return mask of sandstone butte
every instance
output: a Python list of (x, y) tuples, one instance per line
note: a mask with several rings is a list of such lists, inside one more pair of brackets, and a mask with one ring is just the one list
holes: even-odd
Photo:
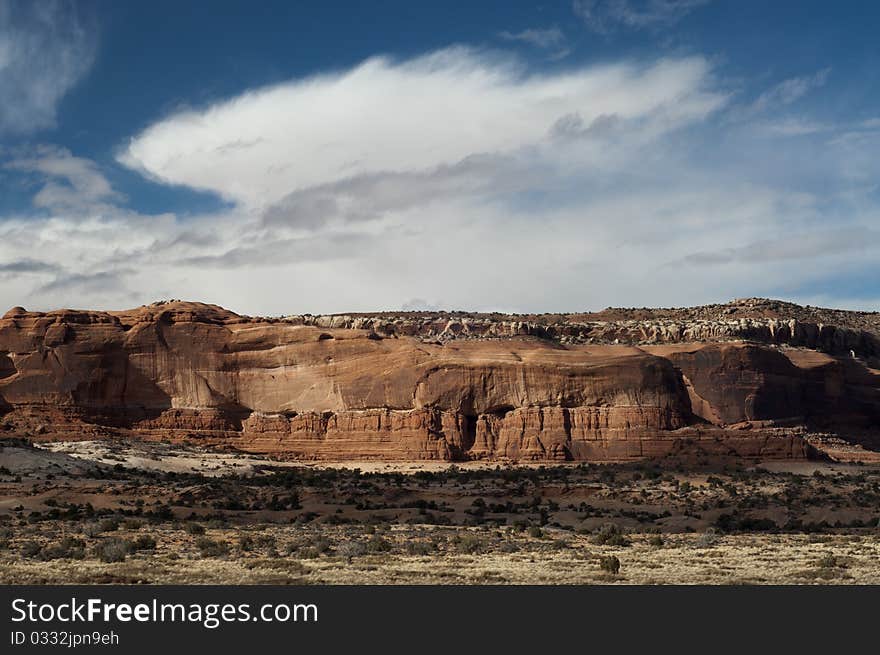
[(727, 304), (681, 309), (610, 309), (594, 314), (512, 315), (429, 312), (251, 318), (208, 304), (173, 301), (113, 312), (62, 310), (40, 313), (13, 307), (0, 321), (0, 436), (47, 440), (114, 438), (166, 440), (309, 460), (559, 460), (615, 461), (673, 455), (803, 458), (825, 452), (839, 459), (872, 459), (880, 447), (880, 315), (819, 309), (751, 298)]

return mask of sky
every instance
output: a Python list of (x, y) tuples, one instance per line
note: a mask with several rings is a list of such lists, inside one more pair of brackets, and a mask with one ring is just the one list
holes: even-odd
[(0, 0), (0, 307), (122, 309), (171, 298), (215, 303), (249, 315), (431, 309), (525, 312), (582, 311), (618, 307), (697, 305), (759, 295), (824, 306), (880, 311), (880, 38), (880, 4), (865, 1), (601, 0), (441, 2), (234, 1), (121, 3), (110, 0)]

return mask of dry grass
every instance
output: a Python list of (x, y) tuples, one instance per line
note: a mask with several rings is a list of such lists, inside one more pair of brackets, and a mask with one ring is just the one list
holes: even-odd
[[(383, 539), (392, 546), (390, 552), (368, 553), (353, 557), (337, 555), (334, 548), (353, 539), (366, 543), (373, 536), (348, 530), (321, 530), (332, 546), (323, 554), (306, 557), (295, 546), (318, 539), (318, 532), (294, 527), (265, 526), (258, 533), (271, 536), (276, 545), (243, 552), (236, 547), (218, 557), (202, 556), (194, 538), (177, 529), (150, 530), (159, 543), (155, 552), (131, 554), (124, 562), (107, 563), (92, 559), (57, 559), (46, 562), (18, 557), (14, 545), (0, 554), (0, 584), (152, 583), (159, 584), (880, 584), (880, 536), (735, 535), (719, 536), (711, 546), (703, 548), (700, 534), (666, 535), (663, 546), (652, 545), (652, 534), (629, 534), (630, 546), (619, 547), (594, 544), (587, 536), (567, 533), (534, 538), (522, 533), (474, 528), (441, 528), (434, 526), (395, 527), (384, 533)], [(409, 555), (405, 547), (408, 541), (433, 539), (441, 545), (429, 555)], [(240, 543), (241, 529), (208, 530), (208, 538), (230, 544)], [(601, 557), (615, 555), (621, 563), (619, 575), (609, 574), (600, 568)], [(481, 543), (479, 552), (461, 552), (471, 549), (466, 538)], [(118, 537), (133, 536), (119, 530)]]

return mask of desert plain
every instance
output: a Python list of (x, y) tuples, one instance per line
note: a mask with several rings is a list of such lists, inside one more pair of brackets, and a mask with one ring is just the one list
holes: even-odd
[(0, 472), (0, 582), (7, 584), (688, 584), (880, 584), (880, 470), (876, 466), (822, 462), (677, 461), (595, 464), (401, 463), (303, 464), (160, 443), (66, 442), (44, 447), (6, 442)]

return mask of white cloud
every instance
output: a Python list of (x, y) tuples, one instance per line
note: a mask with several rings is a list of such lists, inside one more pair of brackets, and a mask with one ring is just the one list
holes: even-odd
[(880, 251), (874, 227), (880, 218), (871, 182), (880, 172), (873, 149), (852, 140), (817, 150), (804, 139), (792, 139), (760, 126), (782, 120), (769, 105), (758, 120), (730, 123), (719, 120), (730, 94), (702, 57), (574, 68), (561, 73), (530, 73), (499, 54), (453, 49), (401, 63), (377, 58), (349, 70), (252, 91), (209, 107), (168, 116), (136, 135), (119, 156), (154, 179), (214, 191), (233, 201), (232, 209), (188, 217), (141, 215), (127, 208), (97, 165), (58, 148), (42, 147), (18, 153), (3, 171), (39, 179), (35, 192), (38, 214), (0, 220), (0, 302), (43, 309), (65, 305), (118, 308), (172, 296), (213, 302), (250, 314), (375, 310), (436, 305), (480, 310), (567, 311), (614, 305), (676, 305), (768, 294), (784, 285), (796, 292), (834, 270), (872, 271)]
[(95, 54), (96, 40), (93, 20), (83, 14), (89, 11), (80, 4), (62, 0), (46, 0), (39, 2), (0, 2), (0, 133), (28, 133), (55, 125), (57, 104), (90, 68)]
[(708, 65), (700, 58), (661, 61), (649, 66), (623, 64), (581, 69), (553, 75), (527, 75), (512, 60), (462, 49), (449, 49), (402, 63), (376, 57), (349, 71), (256, 90), (205, 109), (173, 115), (149, 127), (126, 147), (120, 161), (164, 182), (210, 190), (249, 207), (267, 207), (293, 192), (373, 173), (425, 171), (441, 165), (453, 165), (474, 154), (512, 154), (542, 144), (555, 121), (575, 112), (587, 123), (602, 115), (615, 115), (625, 120), (646, 122), (637, 128), (647, 135), (704, 117), (725, 102), (722, 95), (710, 90)]

